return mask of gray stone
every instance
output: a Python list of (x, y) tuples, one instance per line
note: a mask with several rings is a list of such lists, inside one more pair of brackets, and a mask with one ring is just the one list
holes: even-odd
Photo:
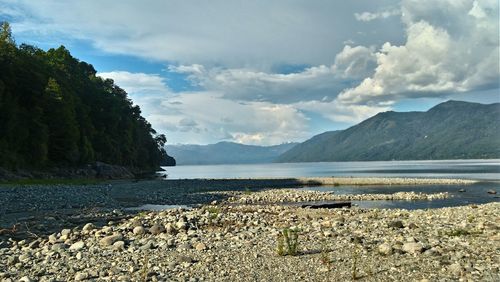
[(61, 243), (57, 243), (53, 245), (52, 244), (51, 250), (54, 251), (60, 252), (61, 251), (65, 249), (66, 249), (66, 245)]
[(205, 244), (200, 242), (201, 243), (196, 244), (195, 249), (198, 251), (202, 251), (207, 249), (205, 248), (207, 248)]
[(31, 259), (31, 255), (27, 254), (23, 254), (18, 257), (19, 261), (24, 263), (30, 260)]
[(178, 249), (183, 250), (184, 250), (192, 249), (192, 246), (188, 243), (185, 243), (178, 245)]
[(71, 234), (71, 230), (69, 229), (63, 229), (61, 232), (61, 236), (67, 236)]
[(423, 246), (419, 243), (412, 242), (408, 242), (403, 244), (402, 249), (405, 253), (414, 254), (418, 254), (422, 253), (423, 249)]
[(388, 224), (388, 227), (393, 228), (404, 228), (404, 226), (402, 222), (403, 221), (397, 220), (395, 221), (393, 221)]
[(460, 276), (463, 270), (463, 268), (460, 264), (456, 263), (452, 263), (448, 268), (449, 273), (455, 276)]
[(27, 276), (24, 276), (17, 281), (22, 282), (30, 282), (34, 280), (32, 280)]
[(391, 255), (393, 252), (393, 247), (386, 243), (384, 243), (378, 246), (378, 252), (383, 255)]
[(95, 229), (95, 228), (94, 224), (90, 223), (88, 223), (84, 225), (82, 229), (82, 231), (87, 232), (91, 231), (91, 230)]
[(83, 241), (79, 241), (77, 242), (72, 244), (69, 248), (69, 250), (74, 251), (78, 251), (84, 248), (85, 244)]
[(176, 262), (179, 263), (193, 263), (193, 259), (190, 257), (183, 255), (179, 255), (178, 257), (177, 255)]
[(77, 273), (76, 274), (74, 279), (75, 281), (79, 281), (86, 280), (88, 278), (88, 274), (85, 272), (79, 272)]
[(149, 230), (150, 233), (154, 235), (157, 235), (163, 232), (164, 232), (165, 229), (161, 226), (157, 224), (154, 224)]
[(140, 226), (136, 226), (135, 228), (134, 226), (133, 233), (135, 235), (141, 235), (145, 234), (145, 230), (144, 227)]
[(124, 249), (125, 243), (124, 241), (115, 241), (117, 242), (113, 243), (113, 250), (118, 250), (116, 251), (122, 250)]
[(105, 246), (110, 246), (117, 241), (122, 240), (122, 235), (118, 233), (119, 234), (115, 234), (107, 236), (103, 238), (99, 241), (100, 245)]

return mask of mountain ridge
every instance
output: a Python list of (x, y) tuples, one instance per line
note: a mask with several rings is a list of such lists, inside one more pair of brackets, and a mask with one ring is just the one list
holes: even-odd
[(218, 164), (240, 164), (263, 163), (272, 163), (277, 157), (298, 143), (287, 143), (278, 145), (268, 146), (248, 145), (225, 141), (222, 141), (214, 144), (202, 145), (188, 144), (170, 145), (164, 146), (170, 155), (176, 159), (178, 165), (195, 165)]
[(379, 113), (345, 130), (325, 132), (297, 145), (277, 158), (276, 162), (350, 161), (404, 160), (494, 158), (500, 158), (500, 103), (486, 104), (450, 100), (439, 104), (424, 112), (399, 112), (389, 111)]

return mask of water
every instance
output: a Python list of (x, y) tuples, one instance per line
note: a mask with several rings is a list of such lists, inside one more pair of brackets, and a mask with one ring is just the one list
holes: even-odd
[[(499, 183), (495, 182), (480, 182), (470, 185), (428, 185), (414, 186), (406, 185), (384, 186), (379, 185), (365, 186), (330, 186), (306, 187), (300, 189), (328, 192), (332, 192), (336, 194), (392, 194), (398, 192), (408, 192), (412, 191), (426, 193), (431, 193), (448, 192), (451, 197), (444, 199), (440, 199), (429, 201), (425, 200), (413, 201), (392, 201), (388, 200), (374, 201), (352, 201), (352, 203), (364, 208), (389, 208), (412, 209), (419, 209), (434, 208), (458, 206), (472, 204), (481, 204), (500, 201), (500, 194), (489, 194), (488, 191), (493, 190), (500, 193)], [(466, 192), (459, 192), (462, 188)]]
[[(308, 187), (302, 188), (323, 191), (332, 191), (339, 194), (353, 194), (378, 193), (389, 194), (404, 191), (411, 191), (427, 193), (449, 192), (453, 196), (447, 199), (428, 201), (353, 201), (353, 203), (365, 208), (395, 208), (414, 209), (435, 208), (473, 204), (479, 204), (500, 201), (499, 195), (487, 194), (487, 190), (496, 190), (500, 195), (500, 160), (443, 160), (438, 161), (387, 161), (365, 162), (328, 162), (306, 163), (247, 164), (233, 165), (195, 165), (171, 167), (164, 167), (168, 179), (224, 178), (278, 178), (347, 176), (358, 177), (401, 177), (424, 178), (451, 178), (472, 179), (482, 181), (476, 184), (463, 186), (459, 185), (367, 186)], [(457, 192), (464, 188), (467, 192)]]
[(490, 181), (500, 181), (500, 160), (447, 160), (445, 161), (388, 161), (366, 162), (327, 162), (305, 163), (287, 163), (220, 165), (193, 165), (170, 167), (164, 167), (168, 179), (222, 178), (254, 178), (277, 177), (318, 177), (341, 176), (366, 177), (409, 177), (432, 178), (460, 178)]

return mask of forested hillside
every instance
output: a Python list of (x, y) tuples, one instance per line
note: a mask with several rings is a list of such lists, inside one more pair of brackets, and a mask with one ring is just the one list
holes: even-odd
[(77, 166), (97, 161), (134, 168), (145, 169), (157, 168), (166, 154), (163, 148), (167, 138), (163, 135), (158, 135), (148, 122), (141, 115), (139, 106), (134, 106), (124, 90), (114, 84), (113, 80), (99, 77), (92, 65), (74, 58), (64, 46), (46, 51), (24, 44), (17, 46), (12, 37), (8, 23), (3, 23), (0, 32), (0, 167), (12, 169), (17, 168), (42, 168), (58, 166)]
[(500, 103), (486, 105), (482, 104), (457, 101), (449, 101), (440, 104), (425, 112), (388, 112), (380, 113), (354, 126), (342, 131), (328, 132), (316, 136), (296, 146), (279, 157), (278, 162), (350, 161), (416, 160), (457, 159), (483, 159), (500, 158)]

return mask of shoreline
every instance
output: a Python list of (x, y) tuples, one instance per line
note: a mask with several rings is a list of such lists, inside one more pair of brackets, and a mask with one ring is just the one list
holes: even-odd
[[(448, 198), (448, 193), (413, 193), (410, 185), (472, 185), (478, 181), (458, 179), (374, 178), (324, 178), (152, 180), (136, 181), (119, 180), (93, 185), (50, 185), (0, 186), (0, 257), (0, 281), (106, 280), (111, 281), (135, 281), (148, 279), (154, 281), (189, 281), (194, 279), (209, 281), (267, 281), (324, 280), (326, 276), (333, 281), (350, 280), (354, 272), (356, 277), (378, 280), (431, 280), (464, 278), (474, 280), (496, 281), (500, 276), (498, 245), (500, 225), (496, 215), (500, 212), (500, 202), (422, 210), (343, 208), (337, 209), (311, 209), (295, 205), (287, 205), (282, 202), (311, 202), (322, 200), (363, 199), (367, 200), (390, 199), (409, 201)], [(286, 188), (323, 185), (341, 186), (353, 185), (408, 185), (408, 191), (394, 194), (363, 194), (346, 195)], [(278, 235), (288, 228), (299, 231), (299, 246), (296, 254), (282, 256), (277, 253)], [(195, 207), (188, 209), (179, 208), (160, 211), (127, 211), (126, 207), (146, 204), (188, 204)], [(7, 228), (8, 218), (21, 224), (15, 230)]]
[(199, 184), (238, 184), (243, 185), (248, 184), (273, 186), (278, 185), (283, 187), (298, 186), (311, 186), (316, 185), (320, 186), (353, 185), (357, 186), (370, 185), (465, 185), (477, 183), (483, 181), (470, 179), (448, 178), (414, 178), (392, 177), (309, 177), (287, 178), (282, 178), (278, 177), (274, 178), (264, 178), (254, 177), (252, 178), (206, 178), (184, 179), (164, 179), (164, 181), (173, 183), (190, 182), (194, 185)]
[[(140, 213), (131, 218), (97, 227), (90, 223), (70, 229), (64, 229), (49, 236), (43, 236), (31, 242), (21, 241), (8, 248), (0, 248), (0, 277), (6, 281), (24, 279), (44, 281), (61, 280), (143, 281), (147, 278), (153, 281), (269, 281), (341, 281), (361, 279), (392, 281), (434, 281), (463, 279), (467, 280), (496, 281), (500, 280), (499, 225), (497, 216), (500, 211), (500, 203), (413, 211), (400, 210), (326, 209), (314, 210), (300, 207), (269, 205), (239, 205), (211, 204), (190, 210), (180, 209)], [(298, 246), (293, 254), (289, 253), (289, 247), (280, 247), (279, 235), (285, 230), (296, 230)]]

